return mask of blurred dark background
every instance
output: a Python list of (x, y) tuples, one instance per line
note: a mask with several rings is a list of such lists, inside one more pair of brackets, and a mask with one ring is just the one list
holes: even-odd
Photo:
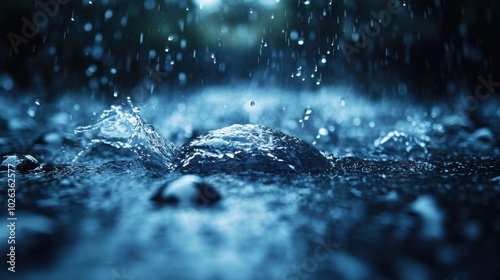
[[(472, 93), (479, 83), (478, 76), (488, 77), (491, 73), (494, 81), (499, 80), (500, 45), (497, 38), (500, 33), (500, 1), (446, 0), (351, 0), (301, 1), (268, 0), (254, 1), (232, 0), (152, 0), (130, 1), (106, 0), (60, 0), (55, 9), (53, 4), (46, 12), (39, 3), (57, 3), (56, 0), (1, 1), (0, 16), (2, 35), (0, 50), (0, 90), (21, 93), (32, 90), (49, 100), (71, 91), (75, 94), (107, 99), (119, 94), (129, 94), (134, 90), (142, 95), (164, 94), (213, 85), (247, 84), (257, 86), (275, 86), (291, 90), (312, 90), (327, 86), (350, 86), (375, 98), (388, 96), (393, 97), (404, 95), (425, 101), (454, 98), (460, 91)], [(386, 21), (386, 25), (377, 29), (371, 11), (388, 10), (388, 5), (401, 5), (401, 10)], [(42, 23), (32, 38), (19, 39), (26, 24), (23, 17), (33, 24), (34, 18)], [(365, 43), (366, 36), (356, 31), (358, 27), (375, 35)], [(350, 56), (344, 53), (351, 46), (358, 48)]]

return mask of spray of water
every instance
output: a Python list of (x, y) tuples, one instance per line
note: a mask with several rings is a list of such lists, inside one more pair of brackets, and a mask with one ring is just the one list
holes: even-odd
[(114, 105), (109, 109), (104, 111), (96, 124), (78, 127), (75, 130), (75, 134), (83, 136), (81, 137), (89, 140), (82, 151), (72, 160), (74, 164), (81, 158), (94, 146), (98, 144), (106, 144), (121, 149), (130, 149), (138, 156), (146, 167), (172, 169), (175, 167), (173, 162), (178, 155), (178, 147), (158, 134), (153, 125), (145, 123), (140, 114), (140, 109), (134, 106), (128, 97), (128, 104), (130, 109), (118, 105)]

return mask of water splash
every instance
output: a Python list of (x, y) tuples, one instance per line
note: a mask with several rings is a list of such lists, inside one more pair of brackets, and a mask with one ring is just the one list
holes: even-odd
[(388, 133), (384, 136), (380, 137), (374, 141), (374, 145), (377, 151), (378, 152), (383, 154), (398, 155), (410, 155), (410, 159), (425, 157), (428, 152), (428, 150), (425, 142), (413, 136), (397, 130), (395, 130)]
[(106, 144), (121, 149), (128, 149), (134, 152), (139, 157), (143, 164), (150, 167), (172, 169), (174, 168), (173, 160), (178, 157), (178, 148), (172, 143), (165, 139), (157, 133), (153, 125), (145, 123), (141, 117), (139, 108), (133, 106), (129, 99), (130, 111), (119, 105), (114, 105), (109, 109), (103, 111), (97, 123), (93, 125), (78, 127), (74, 130), (75, 134), (82, 134), (90, 141), (83, 150), (74, 158), (73, 163), (75, 163), (94, 146), (98, 144)]

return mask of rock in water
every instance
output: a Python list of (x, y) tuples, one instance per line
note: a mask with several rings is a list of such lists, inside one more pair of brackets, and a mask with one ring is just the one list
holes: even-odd
[(186, 173), (212, 173), (225, 172), (233, 173), (237, 172), (256, 171), (271, 173), (323, 173), (332, 171), (332, 164), (318, 149), (302, 140), (279, 131), (260, 125), (248, 124), (244, 125), (237, 124), (210, 132), (195, 139), (181, 147), (181, 151), (176, 169)]
[(14, 154), (6, 154), (1, 156), (2, 162), (0, 166), (0, 170), (14, 169), (20, 172), (26, 172), (40, 167), (39, 163), (34, 157), (30, 155), (18, 154), (12, 153)]
[(198, 176), (192, 175), (186, 175), (161, 188), (157, 192), (151, 199), (158, 202), (163, 202), (173, 204), (177, 204), (185, 206), (189, 206), (193, 205), (198, 207), (202, 207), (212, 205), (221, 199), (220, 194), (216, 191), (214, 187), (203, 181), (203, 179)]
[(89, 145), (86, 150), (91, 146), (99, 143), (111, 145), (117, 148), (126, 148), (132, 150), (139, 158), (145, 167), (161, 171), (166, 170), (174, 170), (186, 173), (229, 173), (250, 172), (254, 171), (272, 173), (327, 173), (332, 171), (333, 165), (320, 151), (313, 146), (297, 138), (261, 125), (248, 124), (244, 125), (238, 124), (209, 132), (185, 144), (180, 148), (162, 137), (151, 124), (146, 124), (139, 114), (139, 110), (133, 107), (132, 112), (126, 111), (120, 106), (112, 106), (111, 110), (105, 110), (97, 124), (75, 129), (75, 133), (91, 136)]

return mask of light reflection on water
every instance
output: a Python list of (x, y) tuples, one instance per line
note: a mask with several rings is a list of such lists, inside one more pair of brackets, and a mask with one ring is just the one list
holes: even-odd
[[(110, 122), (79, 130), (100, 129), (101, 135), (89, 135), (102, 138), (103, 133), (115, 143), (98, 143), (81, 156), (69, 171), (19, 175), (19, 183), (30, 187), (19, 188), (20, 206), (28, 216), (41, 217), (53, 225), (50, 233), (61, 237), (62, 242), (48, 241), (56, 254), (50, 267), (36, 268), (25, 279), (63, 279), (74, 271), (86, 270), (86, 274), (73, 279), (109, 279), (124, 266), (127, 273), (140, 279), (172, 278), (177, 279), (232, 279), (236, 277), (284, 279), (292, 279), (307, 258), (307, 274), (314, 278), (334, 277), (356, 279), (372, 274), (376, 280), (386, 277), (402, 278), (411, 271), (429, 279), (444, 276), (461, 267), (467, 251), (472, 249), (470, 238), (493, 236), (495, 230), (485, 225), (499, 222), (484, 212), (494, 213), (498, 196), (499, 157), (498, 148), (488, 135), (495, 135), (495, 128), (488, 128), (490, 133), (475, 130), (464, 116), (440, 114), (415, 105), (403, 107), (396, 101), (374, 102), (346, 90), (325, 89), (318, 93), (290, 93), (274, 90), (210, 88), (186, 97), (154, 98), (143, 104), (136, 104), (142, 117), (140, 122), (131, 110), (126, 113), (127, 103), (112, 110), (130, 123)], [(218, 189), (223, 198), (218, 205), (202, 209), (166, 206), (154, 203), (150, 199), (152, 192), (181, 175), (167, 170), (152, 172), (136, 161), (140, 156), (128, 151), (132, 135), (157, 133), (156, 139), (167, 139), (179, 146), (195, 136), (236, 123), (259, 123), (301, 138), (328, 154), (335, 168), (330, 175), (279, 175), (248, 171), (242, 174), (214, 174), (203, 178)], [(7, 102), (1, 102), (9, 127), (25, 138), (11, 141), (1, 151), (6, 152), (31, 145), (30, 153), (40, 161), (67, 165), (86, 145), (85, 139), (71, 133), (76, 126), (100, 122), (99, 115), (104, 107), (78, 101), (79, 110), (75, 111), (75, 101), (68, 99), (49, 110), (43, 102), (33, 119), (10, 108)], [(339, 246), (321, 263), (314, 259), (315, 248), (329, 236)], [(439, 247), (432, 249), (428, 235), (434, 225), (440, 228)], [(57, 143), (37, 140), (38, 136), (55, 132), (61, 139)], [(426, 248), (438, 257), (431, 262), (417, 247)], [(41, 230), (36, 225), (28, 230), (41, 243)], [(37, 258), (19, 252), (28, 264)], [(377, 257), (384, 250), (390, 257)], [(31, 129), (27, 132), (16, 128), (25, 126)], [(457, 245), (451, 241), (452, 235), (459, 240)], [(445, 223), (454, 223), (455, 227), (444, 227)], [(465, 271), (474, 271), (473, 267), (466, 266)], [(13, 136), (1, 135), (10, 140)]]

